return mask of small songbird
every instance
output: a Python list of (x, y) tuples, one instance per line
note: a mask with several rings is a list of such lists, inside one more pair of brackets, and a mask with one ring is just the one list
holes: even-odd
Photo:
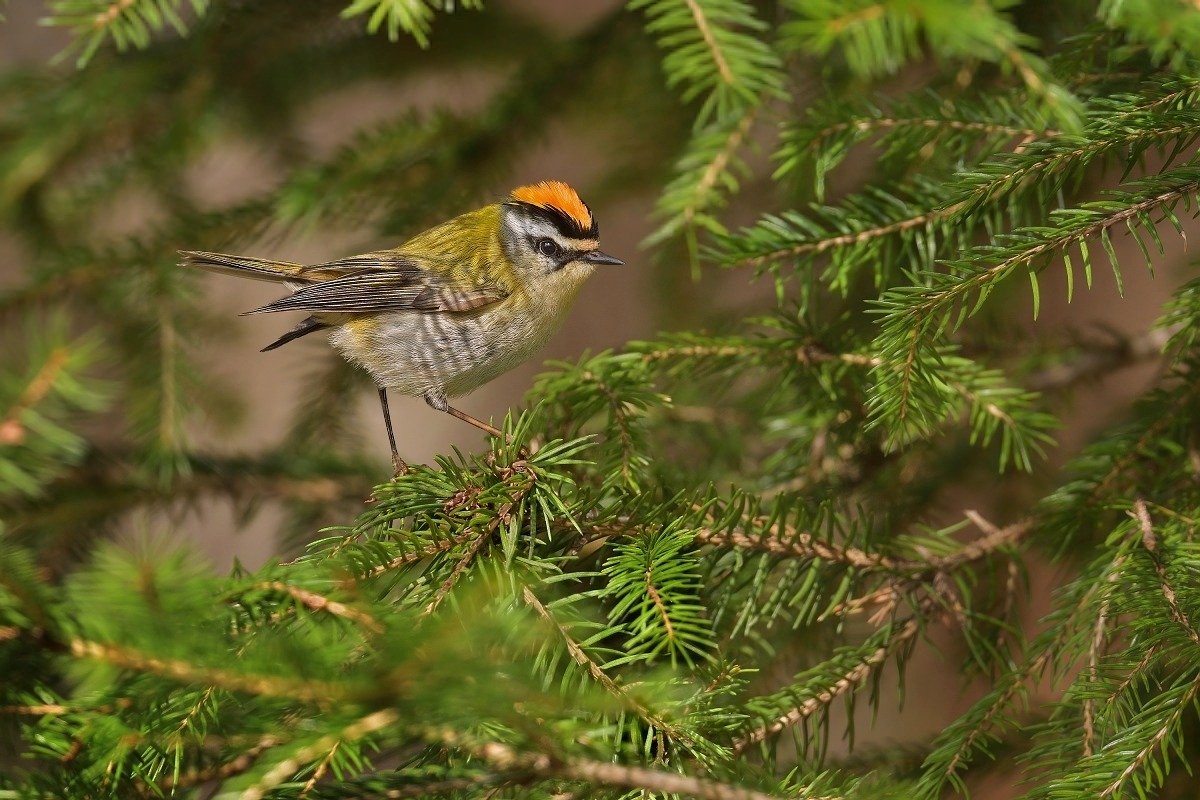
[(300, 310), (310, 316), (262, 350), (266, 352), (317, 330), (329, 329), (331, 342), (345, 358), (369, 371), (377, 384), (395, 471), (407, 469), (398, 452), (388, 407), (386, 389), (424, 398), (427, 403), (498, 437), (501, 431), (450, 406), (447, 398), (464, 395), (527, 360), (543, 347), (565, 318), (581, 287), (596, 265), (619, 265), (624, 262), (599, 250), (598, 227), (590, 209), (567, 183), (546, 181), (514, 189), (506, 200), (463, 214), (417, 235), (394, 249), (377, 251), (313, 265), (196, 251), (181, 251), (182, 265), (284, 284), (293, 293), (247, 314)]

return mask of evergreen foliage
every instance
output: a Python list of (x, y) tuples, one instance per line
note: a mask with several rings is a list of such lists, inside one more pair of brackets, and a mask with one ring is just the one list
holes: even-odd
[[(22, 255), (0, 301), (0, 798), (349, 798), (466, 797), (933, 798), (965, 795), (990, 778), (1033, 800), (1194, 797), (1200, 742), (1200, 358), (1200, 279), (1161, 274), (1175, 289), (1155, 328), (1113, 341), (1034, 335), (1010, 320), (1039, 315), (1044, 294), (1093, 303), (1087, 288), (1157, 264), (1185, 236), (1200, 204), (1200, 10), (1176, 0), (1068, 1), (1048, 9), (1007, 1), (634, 0), (567, 34), (493, 3), (416, 0), (50, 0), (46, 22), (68, 30), (75, 63), (12, 68), (0, 77), (0, 219)], [(199, 450), (187, 435), (195, 419), (237, 422), (238, 392), (211, 379), (194, 344), (230, 330), (198, 297), (196, 275), (176, 267), (177, 248), (230, 249), (251, 239), (350, 223), (393, 240), (496, 195), (513, 163), (562, 121), (617, 141), (582, 192), (597, 208), (650, 189), (660, 198), (640, 269), (693, 268), (688, 328), (546, 368), (496, 440), (389, 479), (339, 409), (367, 383), (333, 354), (314, 370), (288, 435), (270, 450), (233, 457)], [(366, 126), (339, 150), (317, 153), (296, 133), (315, 101), (349, 89), (470, 64), (496, 73), (498, 85), (479, 112), (404, 110)], [(262, 566), (218, 577), (186, 551), (128, 541), (148, 511), (169, 526), (174, 513), (220, 499), (249, 517), (264, 501), (282, 504), (294, 550)], [(905, 699), (912, 659), (932, 655), (985, 688), (932, 736), (850, 749), (871, 712)], [(199, 202), (188, 180), (206, 154), (231, 141), (248, 143), (282, 174), (276, 186), (217, 205)], [(1061, 466), (1054, 439), (1078, 405), (1105, 403), (1095, 381), (1137, 362), (1160, 365), (1152, 386)], [(152, 224), (119, 231), (108, 213), (131, 195), (150, 200)], [(724, 289), (753, 280), (772, 288), (737, 306), (722, 301)], [(1030, 620), (1031, 582), (1052, 594), (1047, 618)], [(950, 692), (906, 701), (945, 712)]]

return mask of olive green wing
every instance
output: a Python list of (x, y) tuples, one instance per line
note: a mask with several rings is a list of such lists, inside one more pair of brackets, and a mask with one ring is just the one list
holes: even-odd
[(305, 311), (311, 313), (365, 313), (408, 310), (430, 313), (471, 311), (503, 300), (509, 295), (503, 288), (489, 283), (467, 285), (445, 275), (443, 270), (430, 271), (414, 260), (399, 255), (394, 251), (382, 251), (306, 267), (297, 277), (312, 280), (315, 275), (341, 275), (305, 286), (294, 293), (248, 313), (252, 314), (285, 311)]

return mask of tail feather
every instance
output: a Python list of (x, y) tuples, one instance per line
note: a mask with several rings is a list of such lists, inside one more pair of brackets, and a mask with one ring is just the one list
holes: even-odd
[(318, 321), (312, 317), (308, 317), (276, 340), (262, 349), (260, 352), (266, 352), (277, 348), (293, 340), (318, 330), (324, 329), (329, 326)]
[(303, 265), (291, 262), (198, 251), (179, 251), (181, 258), (180, 265), (223, 274), (231, 274), (243, 277), (275, 282), (296, 281), (299, 273), (304, 269)]

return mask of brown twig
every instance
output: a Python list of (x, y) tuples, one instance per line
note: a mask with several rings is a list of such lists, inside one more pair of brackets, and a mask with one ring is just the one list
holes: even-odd
[(328, 753), (322, 759), (313, 772), (311, 776), (304, 786), (299, 794), (299, 798), (303, 798), (307, 796), (309, 792), (324, 776), (327, 772), (331, 763), (343, 741), (339, 740), (334, 742)]
[(990, 725), (993, 719), (1003, 710), (1024, 684), (1024, 679), (1028, 676), (1040, 673), (1049, 663), (1052, 657), (1051, 650), (1047, 649), (1026, 666), (1023, 675), (1019, 676), (1015, 674), (1009, 675), (1009, 686), (996, 697), (978, 724), (973, 727), (962, 740), (958, 748), (942, 774), (947, 777), (953, 774), (979, 738)]
[(666, 633), (668, 639), (673, 640), (675, 636), (674, 628), (665, 605), (658, 591), (653, 582), (652, 568), (648, 567), (645, 572), (645, 583), (648, 595), (652, 601), (663, 620)]
[(959, 131), (974, 131), (984, 133), (1002, 134), (1027, 141), (1037, 138), (1058, 135), (1060, 131), (1052, 130), (1038, 131), (1013, 127), (995, 123), (951, 119), (919, 118), (877, 117), (833, 124), (819, 131), (810, 144), (810, 149), (815, 149), (821, 141), (836, 133), (849, 130), (868, 131), (898, 128), (902, 127), (944, 129)]
[[(692, 193), (692, 200), (684, 207), (683, 216), (685, 226), (691, 226), (702, 197), (714, 187), (744, 139), (749, 133), (762, 105), (756, 104), (748, 108), (742, 119), (730, 133), (723, 145), (704, 172)], [(692, 5), (695, 0), (687, 0)]]
[(94, 16), (92, 23), (92, 29), (101, 29), (106, 28), (113, 23), (118, 16), (124, 11), (133, 6), (137, 0), (116, 0), (105, 9)]
[(58, 704), (39, 704), (37, 705), (20, 705), (0, 706), (0, 713), (7, 714), (34, 716), (55, 716), (68, 713), (72, 710), (69, 706)]
[(840, 247), (857, 245), (870, 240), (920, 227), (953, 215), (966, 205), (965, 201), (942, 208), (933, 210), (901, 220), (848, 234), (843, 234), (800, 244), (734, 262), (733, 266), (757, 266), (761, 264), (809, 253), (818, 254)]
[(1181, 326), (1153, 328), (1106, 345), (1100, 344), (1087, 347), (1076, 357), (1065, 363), (1053, 365), (1031, 375), (1023, 383), (1030, 389), (1041, 392), (1059, 391), (1088, 380), (1093, 380), (1118, 369), (1162, 357), (1164, 348)]

